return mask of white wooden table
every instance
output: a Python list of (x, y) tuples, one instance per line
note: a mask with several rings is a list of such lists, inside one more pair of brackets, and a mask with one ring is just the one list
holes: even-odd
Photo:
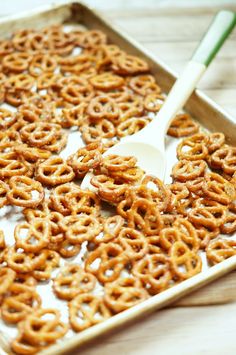
[[(82, 350), (76, 351), (72, 354), (95, 355), (163, 355), (197, 355), (202, 354), (213, 355), (230, 355), (236, 354), (236, 341), (235, 337), (236, 321), (236, 271), (224, 278), (188, 297), (179, 302), (177, 307), (162, 310), (112, 335), (107, 335)], [(236, 11), (236, 0), (112, 0), (87, 0), (83, 1), (99, 10), (114, 23), (119, 25), (165, 62), (173, 69), (179, 72), (183, 67), (208, 25), (216, 11), (223, 8), (227, 8)], [(236, 29), (205, 75), (199, 86), (213, 99), (236, 117)], [(63, 1), (35, 0), (9, 0), (0, 0), (0, 12), (1, 16), (49, 3), (59, 3)]]

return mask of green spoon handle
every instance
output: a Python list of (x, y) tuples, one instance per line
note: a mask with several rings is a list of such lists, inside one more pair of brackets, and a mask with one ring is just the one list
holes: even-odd
[(195, 62), (198, 62), (208, 66), (211, 62), (233, 29), (236, 23), (236, 13), (231, 11), (227, 11), (223, 10), (218, 13), (210, 25), (209, 28), (200, 43), (200, 44), (194, 53), (191, 60)]

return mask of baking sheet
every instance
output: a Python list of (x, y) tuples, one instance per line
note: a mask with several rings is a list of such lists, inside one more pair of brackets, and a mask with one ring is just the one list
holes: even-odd
[[(50, 354), (57, 354), (65, 352), (72, 347), (81, 344), (102, 333), (134, 318), (155, 309), (162, 307), (192, 290), (233, 269), (236, 264), (236, 257), (233, 257), (220, 264), (210, 268), (208, 266), (205, 257), (203, 253), (203, 270), (200, 274), (173, 287), (126, 311), (119, 314), (104, 322), (84, 331), (77, 335), (70, 329), (64, 338), (58, 341), (59, 346), (53, 346), (42, 352)], [(75, 15), (75, 6), (68, 5), (51, 11), (48, 16), (37, 15), (36, 26), (44, 27), (46, 18), (50, 24), (62, 22), (73, 13), (74, 19), (79, 18), (89, 22), (89, 15), (91, 20), (94, 15), (84, 7), (78, 7), (77, 11), (84, 11)], [(6, 206), (0, 210), (0, 227), (5, 233), (7, 244), (13, 244), (14, 240), (13, 233), (16, 224), (23, 220), (21, 211), (23, 209), (10, 206)], [(61, 312), (63, 321), (67, 322), (68, 316), (67, 302), (60, 300), (54, 296), (51, 285), (53, 281), (42, 282), (37, 286), (37, 290), (42, 298), (42, 307), (49, 308), (47, 307), (58, 308)], [(216, 106), (209, 106), (209, 99), (204, 99), (201, 106), (200, 111), (207, 105), (207, 112), (210, 112), (215, 118), (210, 123), (214, 131), (218, 129), (218, 122), (220, 122), (228, 139), (232, 142), (236, 142), (236, 132), (232, 131), (233, 121), (228, 117)], [(166, 143), (167, 164), (166, 179), (167, 184), (171, 182), (170, 174), (172, 166), (176, 163), (176, 147), (180, 140), (167, 136)], [(84, 145), (79, 132), (71, 131), (66, 149), (61, 152), (60, 156), (65, 158)], [(158, 64), (154, 69), (154, 73), (161, 79), (157, 81), (163, 89), (168, 90), (174, 78), (170, 73), (166, 72), (166, 82), (163, 77), (166, 68), (162, 67), (162, 75), (158, 75)], [(16, 335), (17, 331), (16, 327), (7, 325), (0, 319), (0, 330), (6, 340), (10, 340)], [(73, 262), (82, 264), (82, 257), (86, 251), (86, 244), (84, 244), (79, 255), (75, 257), (67, 259), (61, 258), (60, 267), (67, 263)], [(193, 95), (188, 106), (191, 113), (195, 112), (202, 95), (201, 93)], [(122, 46), (121, 41), (125, 42), (125, 50), (130, 52), (127, 48), (127, 40), (120, 38), (118, 42), (113, 39), (117, 36), (116, 31), (112, 30), (112, 36), (108, 33), (115, 43)], [(203, 116), (196, 115), (196, 119), (200, 119), (201, 123), (206, 122), (209, 128), (209, 123), (205, 120), (206, 111)], [(101, 24), (98, 26), (96, 21), (93, 21), (91, 27), (99, 28), (106, 32), (107, 28), (103, 28)], [(102, 294), (104, 289), (98, 284), (94, 291), (97, 294)], [(22, 21), (13, 20), (17, 27), (21, 28), (25, 27)], [(71, 25), (64, 26), (67, 32), (76, 25)], [(138, 53), (140, 49), (134, 48), (131, 53), (141, 55)], [(58, 268), (53, 271), (52, 278), (58, 273)], [(5, 21), (5, 26), (12, 28), (9, 22)], [(64, 339), (70, 339), (67, 343)], [(3, 106), (10, 108), (7, 104)], [(76, 49), (75, 54), (79, 54)], [(55, 16), (54, 10), (58, 16)], [(230, 239), (235, 238), (231, 236)]]

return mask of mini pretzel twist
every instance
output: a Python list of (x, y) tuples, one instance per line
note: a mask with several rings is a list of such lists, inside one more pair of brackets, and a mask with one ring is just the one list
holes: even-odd
[(104, 72), (104, 73), (93, 76), (90, 80), (90, 82), (93, 86), (95, 89), (104, 91), (111, 90), (118, 88), (120, 88), (124, 83), (124, 79), (121, 77), (108, 72)]
[(236, 197), (236, 191), (233, 185), (218, 174), (212, 172), (210, 173), (205, 174), (205, 181), (202, 186), (202, 189), (206, 197), (213, 200), (218, 202), (224, 205), (226, 205), (230, 204), (230, 202), (234, 201)]
[(14, 176), (10, 178), (9, 183), (10, 190), (7, 193), (7, 201), (13, 205), (24, 207), (32, 207), (32, 208), (36, 207), (43, 201), (44, 197), (44, 190), (40, 182), (38, 182), (28, 177), (24, 176)]
[(115, 215), (105, 219), (103, 223), (103, 231), (102, 235), (103, 236), (99, 235), (93, 239), (93, 242), (97, 244), (106, 243), (113, 240), (118, 236), (121, 231), (124, 224), (124, 220), (121, 216), (117, 215)]
[(91, 169), (93, 169), (97, 168), (100, 164), (102, 158), (101, 151), (101, 144), (96, 142), (94, 143), (88, 144), (85, 148), (81, 148), (75, 153), (68, 157), (67, 162), (68, 165), (72, 167), (74, 172), (78, 178), (80, 178), (84, 177), (87, 172)]
[(66, 232), (66, 236), (67, 240), (73, 244), (81, 244), (85, 241), (92, 241), (101, 231), (101, 227), (99, 222), (94, 217), (90, 216), (84, 216), (82, 215), (77, 222), (67, 228)]
[(231, 240), (227, 240), (220, 238), (222, 239), (213, 240), (209, 243), (206, 249), (206, 253), (208, 261), (213, 265), (223, 261), (228, 258), (232, 256), (236, 255), (236, 245), (235, 241)]
[(93, 290), (95, 286), (96, 282), (95, 276), (90, 273), (84, 271), (79, 265), (74, 264), (70, 264), (63, 267), (56, 277), (53, 282), (53, 291), (59, 298), (64, 299), (69, 301), (73, 299), (78, 295), (83, 293), (87, 293)]
[(71, 167), (67, 165), (65, 161), (62, 158), (53, 156), (49, 158), (37, 166), (36, 173), (36, 179), (42, 183), (50, 186), (54, 186), (62, 184), (71, 181), (74, 177), (74, 173)]
[(86, 293), (76, 296), (69, 304), (69, 317), (71, 326), (74, 331), (78, 332), (86, 329), (107, 319), (111, 317), (111, 313), (101, 297)]
[(1, 315), (4, 321), (12, 324), (16, 324), (26, 318), (26, 316), (41, 306), (41, 298), (35, 290), (28, 287), (19, 287), (24, 285), (19, 285), (18, 284), (16, 288), (14, 282), (10, 288), (11, 296), (5, 298), (1, 306)]
[[(68, 326), (60, 320), (60, 313), (58, 310), (49, 308), (47, 309), (40, 309), (36, 310), (31, 314), (26, 317), (22, 326), (23, 330), (22, 330), (25, 337), (29, 342), (32, 346), (38, 346), (52, 343), (66, 334), (68, 330)], [(50, 315), (50, 319), (47, 319), (46, 315)]]
[[(101, 283), (111, 282), (117, 279), (124, 268), (127, 261), (127, 257), (123, 255), (123, 248), (115, 243), (111, 243), (107, 244), (102, 244), (96, 249), (90, 253), (85, 261), (85, 270), (95, 275)], [(92, 265), (95, 260), (100, 261), (99, 265), (96, 267), (94, 269)]]
[(220, 168), (226, 173), (232, 175), (235, 173), (236, 169), (236, 147), (224, 146), (212, 153), (210, 160), (210, 163), (213, 168)]
[(15, 228), (14, 232), (14, 236), (17, 248), (22, 248), (25, 252), (34, 253), (38, 252), (49, 244), (50, 236), (50, 225), (48, 221), (40, 218), (36, 218), (38, 219), (33, 219), (30, 223), (24, 222), (19, 223)]
[(159, 94), (161, 90), (159, 86), (156, 84), (155, 79), (152, 75), (137, 75), (139, 76), (132, 77), (129, 82), (129, 85), (134, 92), (140, 95), (145, 96), (151, 94)]
[(118, 313), (123, 311), (147, 299), (149, 296), (146, 290), (142, 287), (142, 283), (136, 278), (126, 277), (128, 278), (123, 278), (119, 279), (112, 283), (105, 284), (105, 292), (104, 299), (105, 303), (113, 312)]
[(189, 115), (184, 113), (185, 114), (178, 114), (171, 123), (171, 124), (168, 130), (168, 134), (171, 136), (176, 137), (182, 137), (189, 136), (193, 134), (198, 132), (199, 128), (199, 125), (194, 121), (193, 121)]
[(132, 272), (135, 277), (139, 278), (143, 285), (147, 290), (151, 294), (155, 294), (160, 292), (164, 290), (169, 287), (172, 276), (170, 271), (169, 258), (161, 254), (154, 254), (152, 255), (148, 255), (144, 258), (138, 261), (133, 267)]
[(145, 256), (148, 250), (148, 243), (146, 239), (143, 234), (131, 228), (123, 228), (120, 232), (117, 238), (116, 242), (121, 245), (124, 250), (124, 255), (130, 260), (136, 260), (140, 259)]
[(107, 96), (103, 95), (104, 96), (98, 96), (92, 99), (88, 105), (87, 110), (88, 115), (94, 119), (98, 119), (105, 118), (109, 120), (113, 120), (117, 118), (119, 115), (119, 110), (117, 104), (112, 99)]
[(138, 228), (145, 235), (155, 235), (159, 233), (163, 225), (162, 221), (161, 216), (157, 207), (154, 203), (145, 199), (139, 198), (134, 201), (131, 208), (127, 212), (128, 226), (131, 228)]
[(182, 142), (181, 141), (177, 147), (177, 156), (179, 160), (184, 160), (182, 159), (191, 160), (203, 160), (207, 157), (208, 151), (207, 145), (209, 137), (204, 134), (200, 134), (200, 133), (192, 136), (188, 138), (185, 138)]
[(207, 165), (205, 161), (203, 160), (190, 161), (188, 160), (181, 160), (177, 163), (176, 163), (172, 169), (172, 177), (176, 180), (181, 181), (179, 182), (184, 182), (193, 180), (199, 177), (204, 175)]
[(202, 267), (202, 261), (200, 256), (196, 253), (190, 250), (186, 244), (184, 242), (180, 241), (176, 241), (172, 246), (170, 250), (170, 262), (171, 268), (173, 272), (180, 280), (184, 280), (189, 278), (195, 275), (201, 271)]
[(38, 254), (28, 253), (27, 254), (21, 249), (18, 248), (14, 246), (11, 247), (9, 247), (5, 255), (5, 260), (8, 266), (15, 271), (21, 273), (27, 273), (32, 271), (37, 267), (45, 262), (46, 258), (46, 254), (42, 252)]

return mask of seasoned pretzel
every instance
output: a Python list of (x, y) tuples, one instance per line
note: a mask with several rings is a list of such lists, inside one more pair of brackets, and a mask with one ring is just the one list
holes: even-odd
[(26, 337), (23, 332), (23, 322), (20, 322), (18, 326), (18, 333), (16, 337), (12, 340), (11, 345), (11, 349), (17, 354), (28, 354), (26, 355), (34, 354), (38, 353), (42, 348), (42, 347), (32, 345), (26, 338)]
[(101, 228), (100, 224), (97, 220), (97, 219), (91, 216), (84, 216), (82, 214), (78, 221), (74, 224), (68, 227), (66, 231), (66, 237), (69, 242), (73, 244), (81, 244), (85, 241), (91, 241), (101, 232)]
[(0, 178), (2, 179), (9, 178), (13, 176), (19, 176), (31, 174), (30, 169), (26, 162), (20, 161), (17, 159), (17, 155), (14, 151), (13, 147), (10, 142), (6, 143), (1, 144), (0, 151)]
[(1, 306), (1, 315), (3, 320), (11, 324), (16, 324), (26, 318), (26, 316), (41, 306), (41, 298), (36, 291), (32, 288), (26, 287), (21, 287), (24, 285), (17, 285), (15, 288), (14, 282), (10, 288), (11, 296), (5, 298)]
[[(123, 255), (123, 248), (115, 243), (110, 243), (108, 244), (102, 244), (96, 249), (90, 253), (88, 255), (85, 261), (85, 270), (95, 275), (101, 283), (111, 282), (117, 279), (124, 268), (127, 262), (127, 257)], [(99, 266), (94, 266), (93, 264), (95, 260), (100, 261)]]
[(144, 109), (143, 102), (139, 96), (135, 95), (130, 95), (129, 93), (128, 97), (124, 97), (126, 98), (122, 100), (119, 100), (118, 104), (120, 112), (119, 122), (123, 122), (127, 120), (129, 118), (135, 117), (139, 117), (143, 115), (144, 111)]
[(190, 180), (194, 180), (199, 177), (204, 175), (205, 171), (206, 171), (207, 165), (205, 161), (203, 160), (198, 160), (194, 161), (188, 160), (181, 160), (177, 163), (176, 163), (172, 169), (172, 177), (176, 180), (180, 181), (181, 182), (185, 182)]
[(60, 257), (58, 253), (56, 251), (45, 249), (43, 251), (45, 258), (45, 262), (42, 264), (35, 267), (32, 273), (33, 277), (37, 280), (42, 281), (49, 280), (51, 276), (51, 272), (56, 268), (59, 266), (60, 261)]
[(5, 56), (2, 61), (3, 68), (6, 72), (21, 73), (27, 70), (29, 65), (30, 59), (31, 61), (31, 56), (28, 54), (24, 52), (18, 53), (20, 52), (14, 52), (16, 53), (12, 53)]
[(108, 155), (104, 157), (103, 158), (102, 163), (103, 167), (104, 167), (110, 172), (124, 171), (130, 168), (131, 168), (135, 167), (137, 160), (134, 156), (122, 156), (116, 155), (112, 154), (114, 155)]
[(40, 183), (28, 177), (24, 176), (14, 176), (10, 178), (9, 183), (10, 190), (7, 193), (7, 201), (13, 205), (24, 207), (32, 207), (32, 208), (36, 207), (43, 201), (44, 197), (44, 189)]
[(39, 54), (35, 55), (30, 63), (29, 68), (29, 73), (33, 76), (37, 77), (41, 75), (46, 72), (54, 72), (55, 68), (56, 70), (57, 64), (56, 60), (52, 55), (46, 54)]
[(232, 240), (218, 239), (216, 240), (212, 240), (208, 245), (206, 249), (206, 253), (208, 261), (213, 265), (223, 261), (228, 258), (232, 256), (236, 255), (236, 242)]
[(140, 260), (133, 266), (132, 273), (138, 278), (139, 278), (143, 285), (147, 290), (151, 294), (156, 294), (164, 290), (169, 287), (172, 276), (170, 270), (169, 258), (161, 254), (154, 254), (152, 255), (148, 255), (144, 258)]
[(102, 147), (100, 142), (93, 142), (95, 143), (88, 144), (85, 148), (81, 148), (75, 153), (69, 156), (67, 160), (67, 164), (72, 167), (74, 172), (78, 178), (80, 178), (84, 177), (87, 172), (91, 169), (93, 169), (97, 168), (100, 164), (102, 157), (101, 153), (102, 151)]
[(35, 122), (37, 123), (32, 123), (25, 126), (20, 130), (20, 133), (23, 141), (28, 143), (30, 145), (42, 148), (46, 148), (50, 144), (60, 135), (61, 131), (61, 127), (58, 125), (52, 123), (44, 122)]
[(129, 85), (133, 91), (140, 95), (145, 96), (149, 94), (159, 94), (161, 90), (159, 86), (156, 84), (155, 79), (152, 75), (137, 75), (139, 76), (132, 77), (129, 82)]
[(115, 215), (105, 219), (103, 223), (103, 233), (99, 235), (93, 239), (93, 242), (97, 244), (106, 243), (113, 240), (118, 236), (121, 231), (124, 224), (124, 220), (121, 216), (117, 215)]
[(171, 124), (168, 130), (168, 134), (171, 136), (176, 137), (180, 137), (189, 136), (193, 134), (198, 132), (199, 128), (199, 125), (194, 121), (192, 119), (189, 114), (184, 113), (186, 114), (178, 114), (171, 123)]
[(138, 260), (145, 256), (148, 250), (148, 243), (144, 235), (136, 230), (131, 228), (123, 228), (120, 232), (117, 238), (116, 242), (121, 245), (124, 250), (124, 255), (130, 260)]
[(210, 199), (218, 202), (222, 204), (226, 205), (230, 204), (230, 202), (234, 201), (236, 197), (236, 191), (233, 185), (218, 174), (212, 172), (210, 173), (205, 174), (205, 181), (202, 186), (202, 189), (206, 197)]
[(227, 174), (232, 175), (235, 173), (236, 169), (236, 147), (224, 146), (212, 153), (210, 160), (210, 163), (213, 168), (220, 168)]
[(188, 138), (185, 138), (182, 142), (181, 141), (177, 147), (177, 156), (179, 160), (184, 160), (182, 159), (191, 160), (203, 160), (207, 157), (208, 151), (207, 145), (209, 137), (204, 134), (200, 133), (192, 136)]
[(69, 304), (69, 318), (72, 329), (77, 332), (84, 330), (107, 319), (111, 317), (111, 313), (101, 297), (97, 296), (87, 293), (76, 296)]
[(221, 232), (225, 234), (231, 234), (235, 232), (236, 230), (236, 211), (235, 207), (233, 208), (229, 207), (229, 211), (228, 211), (223, 225), (221, 225)]
[(215, 132), (217, 133), (212, 133), (209, 135), (208, 150), (211, 155), (214, 151), (215, 151), (221, 148), (225, 142), (225, 138), (224, 134), (220, 132)]
[(198, 225), (203, 226), (207, 228), (213, 228), (219, 227), (224, 223), (226, 216), (226, 208), (220, 204), (214, 201), (205, 199), (206, 200), (200, 199), (196, 201), (198, 202), (197, 203), (196, 207), (192, 208), (189, 213), (188, 216), (189, 220), (195, 225)]
[(65, 161), (62, 158), (53, 156), (49, 158), (37, 166), (36, 175), (36, 179), (42, 183), (50, 186), (54, 186), (65, 183), (71, 181), (74, 177), (74, 173), (71, 167), (67, 165)]
[(65, 199), (65, 203), (70, 210), (72, 214), (77, 215), (75, 214), (80, 214), (82, 213), (86, 215), (90, 215), (95, 217), (99, 215), (100, 211), (100, 201), (96, 194), (94, 192), (87, 190), (83, 190), (79, 188), (77, 188), (68, 193), (68, 194)]
[(51, 156), (51, 152), (50, 152), (47, 150), (34, 147), (30, 147), (26, 145), (28, 144), (19, 144), (13, 148), (16, 153), (21, 157), (21, 159), (26, 161), (30, 163), (35, 163), (39, 160), (45, 160)]
[(81, 46), (83, 48), (93, 48), (102, 45), (106, 44), (107, 40), (107, 38), (105, 34), (101, 31), (97, 30), (92, 30), (88, 31), (84, 31), (83, 34), (82, 32), (78, 40), (79, 46)]
[(114, 125), (110, 120), (106, 119), (102, 119), (97, 122), (93, 122), (88, 124), (84, 124), (80, 129), (83, 141), (87, 144), (96, 142), (100, 139), (114, 138), (116, 131)]
[(104, 72), (104, 73), (93, 76), (90, 80), (90, 82), (96, 90), (109, 91), (114, 89), (119, 88), (124, 84), (124, 79), (121, 77), (108, 72)]
[[(31, 314), (26, 317), (23, 324), (23, 333), (27, 340), (33, 345), (39, 346), (41, 345), (50, 344), (54, 342), (58, 339), (64, 336), (68, 330), (68, 326), (60, 320), (60, 313), (58, 310), (49, 308), (47, 309), (39, 309), (35, 311)], [(45, 316), (50, 315), (49, 319)]]
[(50, 200), (52, 204), (53, 209), (64, 215), (69, 215), (71, 211), (71, 206), (72, 205), (67, 202), (67, 195), (75, 190), (76, 191), (80, 188), (75, 184), (72, 182), (68, 182), (70, 183), (61, 184), (58, 186), (53, 190), (52, 191), (50, 196)]
[(85, 79), (81, 78), (76, 79), (81, 81), (74, 84), (75, 83), (70, 83), (64, 86), (61, 91), (60, 94), (63, 99), (69, 103), (74, 105), (78, 105), (82, 103), (83, 102), (90, 102), (91, 99), (93, 99), (94, 95), (92, 88)]
[(113, 312), (118, 313), (123, 311), (147, 299), (149, 296), (146, 290), (142, 286), (141, 282), (135, 278), (128, 277), (126, 278), (122, 278), (112, 283), (106, 284), (104, 290), (105, 290), (104, 301), (105, 303)]
[(201, 271), (202, 267), (202, 261), (200, 256), (196, 253), (190, 250), (186, 244), (184, 242), (180, 241), (176, 241), (172, 246), (170, 250), (170, 262), (171, 268), (173, 272), (180, 280), (184, 280), (189, 278), (195, 275)]
[(132, 117), (120, 123), (117, 127), (117, 133), (118, 137), (124, 137), (128, 135), (132, 135), (138, 132), (142, 129), (150, 122), (150, 118), (148, 117)]
[(127, 212), (128, 227), (132, 228), (136, 228), (146, 235), (157, 235), (160, 231), (163, 225), (162, 219), (157, 206), (152, 202), (142, 198), (140, 198), (135, 200), (132, 204), (131, 208)]
[(119, 115), (119, 110), (117, 104), (112, 99), (107, 96), (103, 95), (104, 96), (97, 96), (92, 99), (89, 103), (87, 109), (87, 111), (88, 115), (94, 119), (98, 119), (105, 118), (111, 120), (112, 120), (116, 119)]
[(35, 218), (30, 223), (24, 222), (21, 223), (16, 226), (14, 232), (14, 236), (16, 243), (16, 247), (24, 249), (25, 252), (34, 253), (38, 252), (49, 244), (50, 238), (50, 225), (48, 221), (40, 218)]
[(64, 240), (63, 242), (58, 245), (56, 249), (59, 254), (63, 257), (66, 258), (70, 258), (75, 256), (79, 254), (81, 249), (81, 248), (80, 244), (71, 244), (68, 240)]
[(34, 254), (30, 253), (26, 254), (22, 249), (15, 247), (17, 246), (11, 246), (13, 247), (9, 247), (5, 255), (5, 259), (8, 266), (15, 271), (21, 273), (27, 273), (32, 271), (37, 267), (45, 262), (46, 258), (46, 254), (42, 252), (38, 254)]
[(97, 188), (98, 188), (98, 192), (97, 192), (100, 198), (105, 201), (112, 203), (116, 203), (122, 200), (124, 197), (125, 192), (127, 188), (127, 184), (123, 182), (116, 181), (115, 179), (111, 178), (106, 175), (96, 175), (98, 176), (93, 176), (91, 180), (91, 184)]
[(34, 79), (28, 74), (22, 74), (24, 73), (20, 74), (14, 75), (7, 79), (5, 84), (5, 88), (8, 89), (16, 89), (31, 90), (34, 84)]
[(211, 240), (216, 238), (220, 233), (220, 228), (218, 227), (214, 227), (216, 228), (211, 227), (211, 228), (199, 225), (195, 225), (195, 229), (199, 240), (200, 240), (200, 248), (205, 250), (207, 246)]
[(134, 75), (147, 72), (149, 71), (149, 67), (147, 63), (143, 60), (135, 56), (124, 54), (126, 53), (121, 53), (118, 57), (114, 58), (113, 59), (113, 70), (117, 73), (123, 75)]
[(96, 280), (95, 276), (90, 273), (84, 271), (82, 267), (78, 265), (74, 264), (70, 264), (63, 267), (58, 274), (54, 279), (53, 284), (53, 291), (59, 298), (64, 299), (69, 301), (73, 299), (80, 294), (89, 292), (93, 290), (96, 284)]
[(144, 108), (149, 112), (158, 112), (163, 104), (165, 99), (163, 95), (158, 93), (153, 93), (147, 95), (144, 100)]

